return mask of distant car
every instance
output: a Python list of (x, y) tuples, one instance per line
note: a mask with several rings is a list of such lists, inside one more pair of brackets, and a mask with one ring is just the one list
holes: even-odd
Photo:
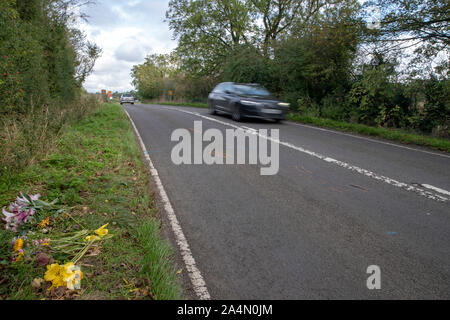
[(130, 94), (122, 94), (120, 98), (120, 104), (128, 103), (133, 104), (134, 104), (135, 100), (134, 96)]
[(271, 119), (277, 122), (284, 120), (288, 111), (290, 105), (274, 98), (272, 94), (263, 87), (258, 84), (244, 84), (228, 82), (218, 84), (213, 91), (209, 94), (208, 101), (209, 110), (212, 115), (218, 112), (224, 112), (232, 115), (233, 120), (240, 121), (245, 117), (256, 118)]

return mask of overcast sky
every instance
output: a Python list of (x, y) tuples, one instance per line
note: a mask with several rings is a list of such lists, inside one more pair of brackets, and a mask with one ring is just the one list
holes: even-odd
[(93, 72), (84, 83), (84, 87), (90, 92), (97, 92), (103, 89), (122, 92), (132, 90), (130, 73), (132, 66), (143, 62), (146, 55), (155, 53), (159, 54), (171, 52), (176, 46), (176, 42), (172, 40), (172, 35), (166, 22), (164, 20), (169, 0), (97, 0), (97, 4), (86, 7), (82, 10), (89, 15), (88, 23), (83, 23), (81, 29), (85, 31), (88, 39), (101, 47), (103, 51), (102, 57), (98, 59)]

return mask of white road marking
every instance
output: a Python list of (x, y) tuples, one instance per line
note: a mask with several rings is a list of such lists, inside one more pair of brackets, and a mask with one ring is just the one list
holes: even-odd
[(375, 139), (373, 139), (356, 135), (345, 133), (328, 129), (313, 126), (304, 124), (297, 123), (290, 121), (288, 121), (288, 123), (296, 126), (300, 126), (326, 132), (331, 133), (347, 136), (355, 138), (373, 142), (387, 145), (405, 149), (413, 151), (425, 153), (437, 156), (445, 157), (446, 158), (450, 158), (450, 155), (443, 154), (419, 149), (400, 145), (399, 144), (391, 143)]
[(247, 131), (252, 133), (256, 133), (257, 131), (256, 129), (244, 126), (240, 126)]
[(133, 127), (148, 164), (151, 174), (157, 185), (160, 196), (164, 204), (164, 208), (166, 212), (177, 242), (190, 279), (196, 294), (201, 300), (210, 300), (211, 298), (201, 273), (197, 267), (195, 260), (190, 249), (186, 238), (176, 216), (173, 208), (162, 183), (159, 177), (158, 173), (151, 160), (149, 154), (141, 137), (132, 119), (126, 109), (123, 108), (129, 119)]
[[(409, 184), (401, 182), (391, 178), (377, 174), (368, 170), (334, 159), (289, 143), (273, 139), (271, 137), (265, 136), (256, 131), (257, 135), (268, 140), (309, 155), (324, 161), (344, 168), (371, 178), (391, 185), (405, 190), (410, 191), (430, 199), (441, 202), (447, 202), (449, 199), (443, 196)], [(223, 121), (194, 112), (192, 112), (175, 108), (170, 108), (170, 109), (193, 115), (231, 127), (243, 130), (248, 130), (253, 128), (242, 127)]]
[(450, 196), (450, 192), (446, 190), (430, 185), (426, 184), (421, 184), (421, 186), (422, 186), (429, 189), (433, 190), (442, 194), (444, 194), (448, 196)]

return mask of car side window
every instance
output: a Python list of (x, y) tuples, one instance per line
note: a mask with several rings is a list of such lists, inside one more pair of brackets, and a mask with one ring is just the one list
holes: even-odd
[(222, 93), (224, 92), (224, 88), (225, 84), (221, 83), (223, 84), (220, 84), (217, 86), (216, 87), (213, 91), (215, 93)]
[(231, 93), (235, 92), (234, 91), (234, 89), (233, 84), (229, 83), (227, 83), (224, 88), (224, 92), (229, 91)]

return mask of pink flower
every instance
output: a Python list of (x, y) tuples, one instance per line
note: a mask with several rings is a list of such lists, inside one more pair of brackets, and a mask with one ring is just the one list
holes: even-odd
[(41, 194), (37, 194), (35, 195), (30, 195), (30, 199), (34, 201), (38, 200), (41, 196)]
[(35, 214), (35, 210), (42, 208), (42, 205), (47, 206), (52, 205), (55, 201), (51, 204), (48, 204), (44, 202), (37, 204), (34, 201), (38, 201), (41, 196), (40, 194), (31, 195), (27, 198), (20, 192), (20, 197), (18, 196), (15, 201), (9, 205), (9, 211), (5, 210), (5, 206), (2, 210), (3, 215), (3, 219), (6, 223), (5, 228), (16, 232), (18, 227), (23, 224), (28, 222), (32, 219)]
[(2, 209), (2, 212), (5, 217), (3, 220), (7, 222), (13, 217), (15, 216), (14, 214), (6, 211), (4, 206)]

